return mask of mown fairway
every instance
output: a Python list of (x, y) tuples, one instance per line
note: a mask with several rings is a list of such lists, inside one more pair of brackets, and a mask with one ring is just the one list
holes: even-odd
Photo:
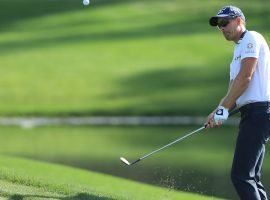
[[(0, 5), (0, 61), (1, 65), (0, 94), (0, 114), (45, 114), (49, 115), (62, 114), (88, 114), (95, 115), (146, 114), (151, 115), (174, 114), (187, 114), (191, 115), (206, 114), (217, 104), (227, 87), (228, 79), (228, 68), (231, 58), (233, 44), (225, 41), (218, 31), (208, 25), (209, 15), (214, 15), (220, 6), (229, 2), (193, 0), (189, 1), (173, 0), (169, 1), (153, 0), (144, 1), (140, 0), (128, 1), (112, 0), (93, 0), (93, 4), (87, 8), (82, 6), (80, 0), (59, 0), (55, 1), (39, 0), (15, 0), (11, 3), (7, 0), (1, 0)], [(269, 28), (269, 6), (268, 1), (230, 1), (229, 3), (239, 5), (245, 11), (248, 22), (248, 28), (260, 31), (268, 38)]]

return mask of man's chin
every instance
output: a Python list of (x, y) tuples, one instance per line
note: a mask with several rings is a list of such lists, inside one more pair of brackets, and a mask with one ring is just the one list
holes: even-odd
[(231, 41), (233, 40), (229, 37), (224, 35), (224, 37), (227, 41)]

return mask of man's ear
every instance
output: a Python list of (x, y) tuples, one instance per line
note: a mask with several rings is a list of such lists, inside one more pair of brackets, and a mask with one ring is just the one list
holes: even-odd
[(242, 18), (238, 17), (235, 19), (238, 25), (240, 25), (241, 21), (241, 19)]

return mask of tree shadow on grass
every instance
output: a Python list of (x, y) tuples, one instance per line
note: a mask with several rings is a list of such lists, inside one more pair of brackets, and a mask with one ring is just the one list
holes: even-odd
[[(0, 0), (0, 31), (8, 30), (11, 25), (20, 21), (43, 16), (59, 13), (72, 12), (81, 9), (87, 9), (83, 5), (81, 0), (52, 0), (54, 1), (46, 0), (13, 0), (12, 2), (9, 0)], [(133, 1), (131, 0), (94, 0), (94, 4), (90, 6), (96, 9), (105, 6), (109, 6), (113, 4), (124, 3), (128, 3)], [(141, 0), (136, 0), (139, 1)]]
[(62, 197), (55, 196), (39, 195), (24, 195), (18, 194), (10, 195), (8, 198), (8, 200), (23, 200), (25, 198), (29, 198), (29, 197), (33, 198), (48, 199), (52, 198), (62, 200), (114, 200), (113, 198), (103, 197), (98, 196), (90, 194), (84, 193), (78, 193), (78, 194), (74, 196)]
[[(134, 114), (161, 115), (199, 115), (203, 113), (207, 114), (217, 104), (219, 100), (226, 91), (229, 80), (228, 70), (225, 63), (226, 57), (223, 62), (225, 66), (220, 66), (220, 68), (213, 67), (222, 60), (220, 59), (216, 62), (209, 64), (211, 68), (210, 69), (203, 66), (194, 67), (190, 66), (182, 67), (183, 66), (175, 67), (166, 67), (142, 73), (133, 74), (132, 76), (128, 76), (122, 79), (117, 83), (121, 89), (105, 94), (103, 98), (118, 101), (125, 99), (137, 99), (139, 100), (133, 103), (131, 102), (129, 106), (118, 109), (118, 112), (124, 114)], [(201, 106), (198, 106), (198, 102), (201, 102)]]
[[(97, 33), (87, 32), (89, 33), (71, 33), (67, 32), (63, 34), (56, 33), (49, 36), (45, 35), (39, 38), (32, 38), (26, 39), (22, 41), (5, 41), (1, 42), (0, 49), (1, 54), (6, 53), (30, 49), (36, 48), (45, 47), (55, 46), (63, 44), (69, 44), (89, 42), (119, 41), (126, 40), (134, 39), (155, 38), (172, 36), (181, 35), (189, 35), (199, 33), (206, 33), (212, 30), (207, 26), (207, 18), (195, 18), (184, 21), (181, 19), (176, 20), (172, 22), (155, 25), (148, 24), (150, 25), (146, 28), (147, 27), (138, 28), (135, 30), (125, 30), (113, 31), (109, 30)], [(62, 24), (57, 24), (56, 27), (47, 27), (49, 30), (55, 28), (59, 29), (64, 28), (69, 28), (89, 23), (89, 27), (93, 24), (100, 23), (104, 23), (103, 21), (88, 19), (83, 19), (80, 21), (71, 21), (64, 25)]]
[[(183, 35), (187, 35), (199, 33), (206, 33), (212, 30), (208, 25), (209, 13), (203, 10), (196, 10), (198, 11), (185, 20), (184, 21), (180, 14), (176, 16), (175, 20), (168, 23), (139, 28), (130, 31), (110, 31), (110, 30), (99, 33), (90, 33), (63, 35), (56, 34), (49, 38), (47, 36), (36, 39), (28, 39), (24, 41), (6, 42), (1, 42), (1, 52), (19, 50), (36, 47), (45, 46), (54, 46), (60, 43), (68, 43), (90, 41), (118, 40), (129, 39), (148, 38), (177, 35), (181, 34)], [(11, 4), (9, 0), (2, 0), (0, 3), (0, 31), (4, 29), (8, 31), (11, 25), (17, 22), (20, 22), (25, 19), (37, 18), (43, 16), (74, 11), (82, 9), (82, 5), (81, 1), (67, 0), (43, 1), (39, 0), (29, 0), (25, 1), (17, 0), (13, 0)], [(249, 18), (256, 21), (252, 28), (263, 28), (263, 30), (269, 30), (269, 26), (265, 26), (268, 22), (270, 18), (269, 6), (266, 6), (265, 8), (250, 10)], [(100, 19), (93, 19), (89, 18), (89, 19), (72, 20), (65, 23), (59, 23), (56, 25), (51, 24), (43, 27), (47, 30), (66, 28), (88, 24), (90, 26), (97, 23), (101, 24), (104, 22)], [(96, 10), (102, 6), (110, 6), (111, 4), (124, 3), (128, 3), (133, 2), (130, 0), (96, 0), (92, 6), (94, 5)], [(134, 22), (133, 19), (127, 19), (130, 23), (136, 23), (138, 18), (134, 17)]]
[[(101, 101), (105, 102), (108, 100), (118, 102), (125, 101), (129, 103), (124, 106), (120, 107), (116, 110), (107, 110), (100, 107), (95, 110), (70, 110), (66, 112), (54, 112), (50, 115), (65, 116), (94, 116), (111, 115), (115, 116), (128, 115), (191, 115), (195, 116), (200, 115), (207, 115), (215, 106), (226, 92), (229, 81), (229, 76), (228, 67), (230, 57), (225, 55), (219, 58), (216, 58), (208, 64), (208, 67), (204, 66), (168, 66), (139, 73), (135, 73), (128, 76), (123, 77), (115, 82), (117, 89), (109, 91), (99, 97)], [(45, 115), (41, 112), (30, 112), (22, 114), (25, 116), (34, 116)], [(138, 99), (135, 101), (132, 99)]]
[[(78, 42), (95, 41), (112, 41), (130, 39), (152, 38), (159, 37), (165, 37), (177, 35), (186, 35), (206, 33), (213, 31), (208, 25), (209, 13), (203, 10), (198, 10), (196, 14), (191, 16), (184, 20), (182, 19), (181, 15), (175, 17), (175, 21), (171, 21), (166, 23), (144, 27), (133, 30), (120, 30), (118, 31), (104, 30), (104, 32), (94, 33), (90, 32), (88, 33), (56, 34), (49, 37), (46, 35), (37, 39), (27, 39), (23, 41), (13, 41), (1, 42), (0, 53), (10, 52), (14, 53), (14, 51), (31, 49), (33, 48), (47, 46), (54, 46), (58, 44), (69, 44)], [(12, 10), (14, 6), (6, 1), (0, 3), (0, 32), (3, 26), (7, 29), (7, 27), (18, 21), (25, 19), (45, 16), (57, 13), (69, 12), (81, 9), (81, 2), (66, 0), (49, 1), (39, 2), (35, 0), (28, 0), (27, 3), (20, 0), (16, 0), (16, 7)], [(48, 30), (66, 28), (78, 26), (79, 29), (81, 25), (88, 24), (91, 28), (91, 25), (99, 23), (100, 24), (104, 23), (103, 19), (96, 19), (89, 18), (85, 19), (76, 19), (63, 23), (44, 25), (44, 27), (38, 27)], [(249, 17), (253, 20), (255, 19), (256, 21), (252, 28), (268, 31), (269, 27), (265, 25), (270, 16), (267, 7), (264, 9), (258, 9), (252, 12)], [(93, 2), (98, 9), (101, 6), (119, 3), (128, 3), (132, 1), (128, 0), (126, 1), (122, 0), (108, 1), (110, 0), (101, 0)], [(129, 19), (125, 19), (130, 23), (138, 23), (136, 17)], [(105, 22), (110, 23), (116, 23), (107, 18)], [(13, 14), (9, 14), (11, 10)]]

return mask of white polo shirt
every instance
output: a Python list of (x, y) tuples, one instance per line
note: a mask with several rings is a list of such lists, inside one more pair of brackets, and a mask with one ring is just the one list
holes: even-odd
[(253, 57), (259, 59), (254, 73), (251, 81), (248, 87), (240, 97), (236, 100), (237, 108), (249, 103), (265, 101), (270, 101), (270, 55), (269, 48), (263, 36), (255, 31), (247, 31), (243, 38), (239, 40), (238, 44), (235, 45), (233, 59), (230, 65), (230, 80), (234, 80), (238, 74), (240, 70), (241, 66), (241, 60), (248, 57)]

